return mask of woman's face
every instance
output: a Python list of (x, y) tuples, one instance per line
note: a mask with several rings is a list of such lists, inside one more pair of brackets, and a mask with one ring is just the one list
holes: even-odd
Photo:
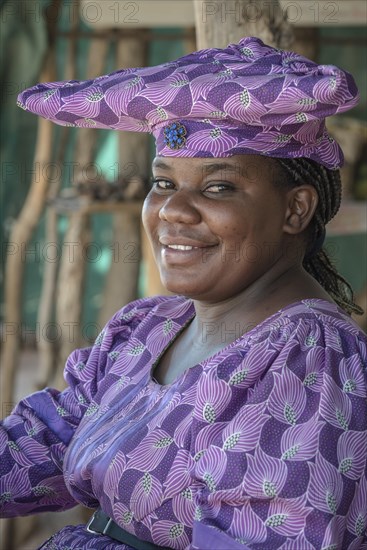
[(255, 155), (239, 155), (228, 158), (178, 158), (156, 157), (153, 163), (153, 186), (145, 201), (143, 212), (143, 224), (150, 240), (163, 284), (169, 291), (206, 302), (218, 302), (240, 293), (270, 270), (277, 262), (282, 261), (288, 241), (283, 229), (287, 203), (286, 193), (274, 185), (274, 162), (269, 159)]

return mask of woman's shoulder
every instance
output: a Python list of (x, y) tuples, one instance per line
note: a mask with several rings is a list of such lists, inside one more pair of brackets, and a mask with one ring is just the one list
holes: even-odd
[(318, 341), (322, 341), (325, 347), (329, 347), (335, 345), (335, 339), (343, 348), (345, 353), (348, 348), (358, 347), (362, 342), (364, 345), (364, 350), (366, 350), (367, 338), (366, 334), (351, 316), (336, 304), (322, 299), (314, 299), (312, 300), (303, 300), (297, 304), (292, 304), (282, 311), (282, 315), (295, 323), (301, 327), (317, 333), (319, 337)]
[(175, 314), (180, 310), (188, 310), (192, 304), (192, 302), (181, 296), (173, 295), (155, 295), (155, 296), (140, 298), (129, 303), (117, 311), (108, 322), (107, 326), (129, 323), (136, 321), (140, 321), (146, 317), (151, 312), (164, 316), (164, 315)]
[(112, 344), (122, 340), (127, 341), (136, 331), (143, 324), (148, 332), (155, 329), (153, 328), (163, 320), (176, 319), (180, 318), (184, 319), (192, 314), (193, 307), (192, 302), (181, 296), (169, 295), (155, 295), (155, 296), (140, 298), (129, 303), (118, 310), (116, 312), (103, 327), (95, 340), (93, 347), (97, 347), (100, 351), (109, 350)]
[(267, 350), (274, 349), (279, 353), (283, 350), (292, 350), (292, 355), (299, 353), (306, 355), (313, 349), (312, 353), (323, 348), (329, 355), (335, 353), (335, 361), (337, 356), (346, 358), (358, 354), (363, 364), (367, 367), (367, 336), (354, 320), (336, 304), (322, 299), (306, 299), (287, 305), (243, 336), (242, 343), (251, 347), (265, 344)]
[(338, 325), (354, 332), (359, 332), (365, 335), (359, 326), (350, 316), (350, 315), (335, 303), (333, 302), (318, 298), (312, 299), (305, 299), (288, 305), (281, 309), (278, 313), (282, 316), (290, 318), (313, 319), (321, 323), (326, 325), (330, 323)]
[[(140, 298), (129, 303), (116, 311), (100, 331), (93, 344), (88, 347), (76, 349), (71, 353), (67, 359), (65, 367), (65, 377), (68, 384), (74, 388), (81, 380), (89, 384), (94, 384), (94, 395), (96, 391), (96, 387), (106, 375), (110, 366), (129, 342), (133, 341), (140, 327), (149, 333), (153, 331), (155, 326), (170, 312), (178, 312), (187, 301), (183, 297), (158, 295), (150, 297)], [(183, 306), (188, 309), (190, 305)]]
[(305, 326), (314, 327), (317, 325), (322, 329), (326, 329), (329, 327), (333, 327), (341, 332), (346, 331), (352, 335), (366, 339), (367, 336), (355, 321), (343, 310), (336, 304), (323, 299), (305, 299), (290, 304), (284, 307), (268, 318), (254, 329), (260, 331), (266, 332), (273, 331), (276, 327), (299, 326)]

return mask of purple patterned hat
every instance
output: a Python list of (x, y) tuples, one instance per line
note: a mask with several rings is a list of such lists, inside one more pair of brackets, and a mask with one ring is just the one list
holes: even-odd
[(359, 96), (353, 77), (348, 73), (332, 65), (319, 65), (295, 53), (276, 49), (266, 45), (258, 38), (248, 37), (223, 49), (210, 49), (198, 51), (168, 63), (153, 67), (124, 69), (91, 80), (44, 83), (23, 91), (18, 98), (18, 106), (63, 125), (147, 132), (155, 135), (158, 156), (199, 157), (226, 157), (238, 154), (258, 154), (284, 158), (307, 157), (329, 168), (337, 168), (343, 164), (343, 155), (339, 146), (329, 135), (325, 127), (325, 117), (346, 111), (357, 104)]

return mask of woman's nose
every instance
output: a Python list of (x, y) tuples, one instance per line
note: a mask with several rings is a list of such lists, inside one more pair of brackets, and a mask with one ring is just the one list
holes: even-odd
[(199, 224), (201, 220), (200, 212), (193, 202), (193, 198), (189, 192), (183, 191), (177, 191), (168, 197), (167, 197), (159, 212), (160, 219), (171, 223)]

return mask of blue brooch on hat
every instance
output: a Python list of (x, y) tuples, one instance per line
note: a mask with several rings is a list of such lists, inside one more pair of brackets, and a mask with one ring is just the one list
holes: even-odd
[(187, 132), (185, 126), (178, 122), (174, 122), (166, 127), (164, 130), (164, 137), (165, 135), (164, 143), (171, 149), (175, 150), (184, 147), (186, 140), (186, 136), (185, 138)]

